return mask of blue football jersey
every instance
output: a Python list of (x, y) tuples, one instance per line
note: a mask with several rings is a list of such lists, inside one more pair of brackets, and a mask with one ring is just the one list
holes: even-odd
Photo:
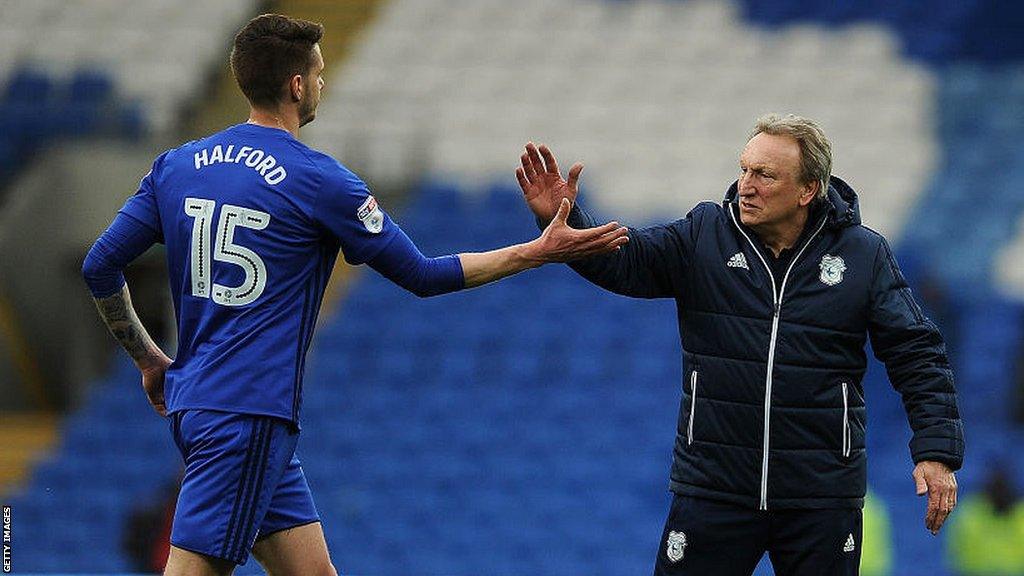
[(371, 195), (363, 181), (331, 157), (308, 147), (283, 130), (243, 123), (161, 154), (121, 211), (153, 228), (166, 246), (169, 275), (178, 328), (178, 351), (165, 379), (165, 400), (169, 412), (187, 409), (209, 409), (274, 416), (297, 422), (301, 400), (304, 363), (325, 288), (340, 248), (347, 262), (361, 264), (379, 254), (400, 231)]

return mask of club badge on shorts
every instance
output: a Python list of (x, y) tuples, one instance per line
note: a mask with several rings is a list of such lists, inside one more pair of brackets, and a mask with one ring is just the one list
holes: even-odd
[(357, 219), (361, 221), (366, 229), (370, 232), (374, 234), (380, 233), (383, 227), (384, 217), (374, 196), (370, 196), (357, 208)]
[(674, 563), (683, 559), (687, 542), (685, 533), (681, 532), (670, 531), (667, 540), (667, 547), (666, 551), (668, 559)]
[(832, 256), (827, 254), (822, 257), (820, 264), (821, 272), (819, 278), (821, 282), (829, 286), (833, 286), (843, 281), (843, 272), (847, 269), (844, 260), (839, 256)]

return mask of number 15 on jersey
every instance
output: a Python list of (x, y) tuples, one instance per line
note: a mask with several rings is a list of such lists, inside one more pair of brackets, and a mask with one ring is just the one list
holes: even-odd
[[(211, 258), (211, 230), (216, 204), (213, 200), (189, 197), (184, 200), (184, 213), (194, 219), (191, 242), (191, 283), (193, 296), (211, 298), (214, 302), (226, 306), (242, 306), (254, 302), (264, 291), (267, 279), (266, 267), (259, 255), (249, 249), (234, 243), (234, 236), (237, 226), (261, 231), (268, 226), (271, 219), (269, 213), (225, 203), (221, 206)], [(230, 263), (242, 267), (246, 277), (240, 286), (230, 287), (211, 282), (211, 269), (213, 261)]]

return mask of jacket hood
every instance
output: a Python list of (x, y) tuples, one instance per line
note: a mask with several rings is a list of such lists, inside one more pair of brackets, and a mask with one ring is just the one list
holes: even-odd
[[(842, 228), (861, 224), (861, 219), (858, 196), (854, 190), (844, 181), (838, 177), (833, 175), (830, 179), (829, 187), (826, 199), (828, 203), (828, 226), (834, 228)], [(735, 203), (738, 195), (738, 181), (734, 181), (726, 193), (723, 204), (728, 210), (731, 203)]]

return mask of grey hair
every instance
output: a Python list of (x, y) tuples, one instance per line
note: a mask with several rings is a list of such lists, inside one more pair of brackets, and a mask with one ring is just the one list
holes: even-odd
[(761, 133), (777, 136), (781, 135), (793, 137), (799, 145), (801, 154), (801, 181), (806, 182), (818, 181), (820, 185), (817, 197), (824, 198), (827, 193), (832, 163), (832, 148), (829, 140), (819, 125), (810, 119), (791, 114), (784, 116), (776, 114), (767, 114), (758, 118), (750, 135), (750, 139)]

